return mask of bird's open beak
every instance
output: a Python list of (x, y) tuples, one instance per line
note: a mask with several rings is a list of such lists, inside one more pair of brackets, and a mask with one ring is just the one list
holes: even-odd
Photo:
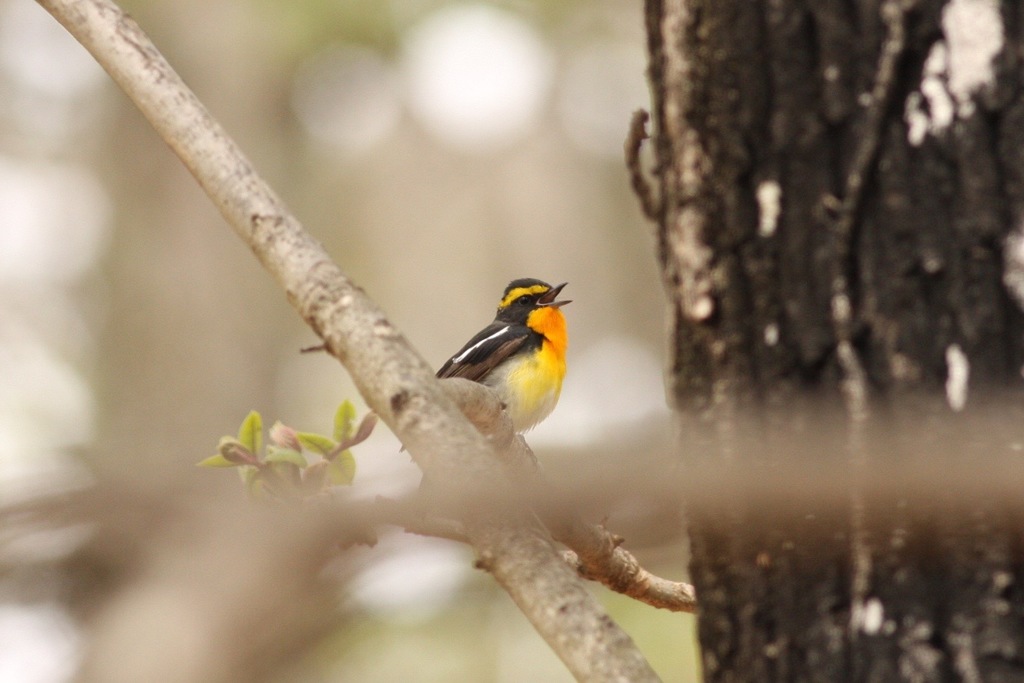
[(571, 303), (571, 300), (565, 300), (557, 301), (555, 300), (561, 291), (568, 283), (562, 283), (542, 295), (537, 301), (537, 306), (548, 306), (559, 307)]

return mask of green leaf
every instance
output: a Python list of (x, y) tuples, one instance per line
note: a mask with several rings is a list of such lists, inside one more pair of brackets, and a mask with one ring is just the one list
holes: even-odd
[(262, 452), (262, 418), (258, 411), (252, 410), (246, 417), (240, 425), (238, 433), (238, 439), (252, 454), (258, 454)]
[(300, 468), (305, 468), (308, 464), (304, 455), (299, 451), (289, 448), (284, 448), (272, 445), (267, 448), (266, 462), (285, 462), (290, 463)]
[(196, 463), (196, 466), (211, 468), (226, 468), (239, 466), (238, 464), (230, 461), (219, 453), (206, 458)]
[(329, 462), (327, 469), (328, 480), (333, 485), (342, 485), (346, 486), (351, 485), (354, 479), (356, 468), (356, 462), (350, 451), (347, 450), (342, 452), (335, 458)]
[(306, 432), (298, 432), (296, 435), (301, 445), (308, 450), (318, 453), (323, 456), (329, 454), (336, 444), (333, 440), (325, 436), (319, 434)]
[(356, 409), (352, 402), (346, 399), (339, 406), (334, 417), (334, 425), (333, 436), (335, 441), (340, 442), (344, 441), (351, 437), (353, 430), (353, 425), (356, 415)]
[(339, 450), (346, 450), (364, 441), (371, 435), (373, 430), (379, 419), (375, 413), (371, 412), (365, 415), (358, 428), (354, 433), (340, 443), (336, 448)]
[(229, 436), (223, 436), (218, 443), (218, 452), (226, 461), (236, 464), (253, 464), (258, 461), (257, 457), (247, 449), (245, 445), (237, 439)]

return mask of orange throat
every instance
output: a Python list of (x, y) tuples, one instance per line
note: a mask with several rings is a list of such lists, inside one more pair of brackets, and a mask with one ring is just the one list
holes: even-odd
[(528, 321), (528, 326), (545, 337), (545, 343), (555, 355), (559, 361), (564, 362), (565, 354), (568, 343), (567, 328), (565, 318), (561, 311), (556, 307), (543, 307), (531, 312)]

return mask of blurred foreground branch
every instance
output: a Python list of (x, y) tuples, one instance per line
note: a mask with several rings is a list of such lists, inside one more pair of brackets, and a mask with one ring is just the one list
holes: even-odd
[[(344, 364), (366, 402), (402, 440), (426, 475), (438, 482), (453, 510), (458, 510), (481, 566), (486, 566), (577, 679), (591, 681), (652, 681), (658, 678), (628, 636), (608, 616), (558, 554), (545, 530), (527, 513), (501, 515), (466, 500), (463, 493), (505, 489), (492, 447), (468, 422), (442, 390), (429, 367), (370, 298), (333, 263), (321, 245), (307, 233), (131, 18), (109, 0), (38, 0), (103, 66), (187, 167), (230, 224), (284, 290), (293, 306), (324, 341), (328, 351)], [(137, 681), (162, 679), (173, 656), (159, 638), (139, 639), (134, 648), (134, 660), (153, 667), (148, 677), (139, 671)], [(114, 681), (118, 658), (94, 658), (93, 680)], [(112, 642), (99, 642), (93, 648), (111, 653)], [(112, 631), (134, 631), (127, 622)], [(224, 675), (201, 680), (237, 680)]]
[[(611, 590), (658, 608), (671, 611), (694, 613), (698, 607), (695, 592), (691, 584), (661, 578), (644, 569), (633, 554), (621, 547), (624, 539), (597, 525), (588, 524), (575, 517), (558, 521), (552, 533), (554, 538), (571, 548), (563, 552), (563, 559), (583, 578), (601, 583)], [(467, 540), (463, 527), (456, 520), (430, 516), (427, 507), (415, 501), (378, 498), (375, 503), (381, 518), (412, 533), (463, 542)]]

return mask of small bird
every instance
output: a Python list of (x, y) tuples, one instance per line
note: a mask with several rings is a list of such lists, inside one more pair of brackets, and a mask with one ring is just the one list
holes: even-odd
[(567, 282), (554, 287), (540, 280), (525, 278), (514, 280), (506, 287), (498, 306), (495, 320), (474, 336), (436, 372), (439, 378), (462, 377), (494, 388), (505, 405), (516, 432), (524, 432), (534, 427), (549, 415), (557, 403), (566, 369), (565, 355), (568, 341), (566, 323), (560, 308), (572, 301), (556, 299)]

